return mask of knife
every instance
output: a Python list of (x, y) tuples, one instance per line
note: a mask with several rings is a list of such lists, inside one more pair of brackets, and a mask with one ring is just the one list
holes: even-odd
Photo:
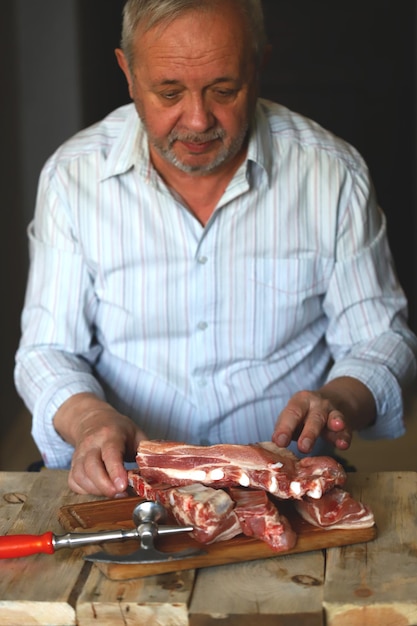
[(94, 561), (110, 561), (121, 562), (120, 559), (127, 559), (122, 562), (133, 562), (138, 563), (163, 561), (174, 558), (186, 558), (205, 552), (199, 549), (186, 550), (179, 552), (163, 552), (156, 549), (153, 543), (156, 536), (168, 534), (173, 534), (193, 531), (193, 526), (161, 525), (157, 523), (165, 519), (166, 512), (163, 506), (153, 501), (144, 501), (135, 506), (133, 513), (135, 528), (83, 533), (67, 533), (63, 535), (56, 535), (50, 531), (39, 535), (29, 534), (6, 535), (0, 538), (0, 559), (22, 557), (40, 553), (52, 554), (57, 550), (63, 548), (76, 548), (91, 544), (139, 539), (141, 543), (141, 547), (129, 556), (122, 557), (101, 552), (84, 558)]

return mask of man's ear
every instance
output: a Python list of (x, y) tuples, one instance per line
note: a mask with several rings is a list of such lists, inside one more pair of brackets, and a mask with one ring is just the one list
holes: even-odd
[(126, 78), (128, 85), (129, 95), (133, 100), (133, 82), (128, 62), (124, 53), (121, 49), (117, 48), (116, 47), (115, 52), (116, 58), (119, 66), (123, 72)]

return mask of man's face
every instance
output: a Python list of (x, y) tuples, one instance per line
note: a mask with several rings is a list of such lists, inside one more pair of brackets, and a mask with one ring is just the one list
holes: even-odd
[(139, 29), (136, 37), (133, 66), (130, 72), (122, 52), (117, 50), (118, 61), (128, 80), (130, 94), (148, 133), (152, 160), (156, 166), (162, 162), (191, 174), (202, 175), (221, 170), (222, 166), (240, 158), (246, 149), (245, 142), (250, 118), (254, 107), (256, 91), (251, 51), (246, 41), (241, 16), (227, 2), (219, 13), (188, 12), (168, 24), (158, 25), (145, 33)]

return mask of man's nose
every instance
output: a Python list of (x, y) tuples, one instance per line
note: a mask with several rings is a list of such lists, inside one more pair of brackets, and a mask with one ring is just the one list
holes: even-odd
[(189, 98), (186, 99), (183, 114), (183, 124), (189, 129), (198, 132), (203, 132), (212, 126), (214, 118), (207, 100), (204, 96), (204, 94), (191, 94)]

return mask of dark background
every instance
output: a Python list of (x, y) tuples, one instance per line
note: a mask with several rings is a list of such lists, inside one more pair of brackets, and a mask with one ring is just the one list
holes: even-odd
[[(416, 7), (416, 0), (352, 0), (345, 2), (329, 0), (264, 0), (267, 28), (272, 48), (272, 57), (262, 79), (262, 95), (280, 102), (314, 119), (354, 145), (368, 162), (380, 202), (387, 216), (389, 236), (399, 276), (409, 298), (411, 327), (417, 331), (416, 228)], [(0, 152), (0, 187), (5, 224), (2, 230), (1, 260), (3, 304), (1, 383), (2, 412), (0, 434), (21, 408), (13, 383), (14, 354), (17, 347), (27, 267), (26, 228), (33, 210), (38, 175), (45, 159), (68, 136), (102, 117), (115, 107), (129, 101), (125, 80), (117, 65), (113, 52), (119, 41), (123, 0), (3, 0), (0, 24), (1, 145)]]

